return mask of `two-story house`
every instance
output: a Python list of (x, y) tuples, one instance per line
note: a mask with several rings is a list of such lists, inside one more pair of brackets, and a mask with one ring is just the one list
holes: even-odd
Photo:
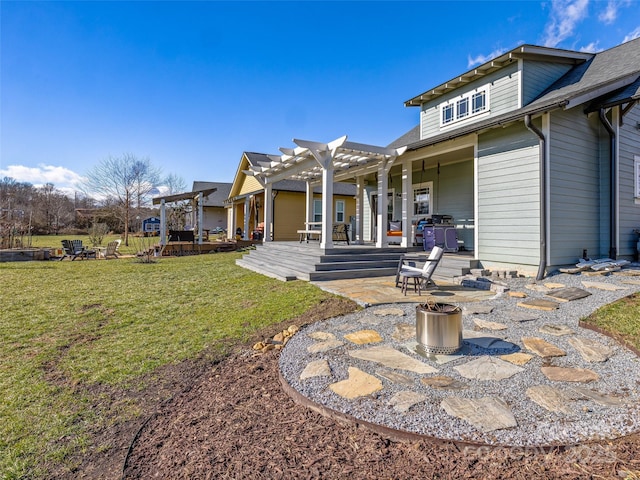
[[(356, 242), (374, 241), (380, 249), (395, 241), (405, 248), (414, 242), (415, 224), (423, 218), (452, 217), (458, 228), (459, 243), (487, 268), (511, 268), (543, 277), (551, 268), (575, 263), (585, 250), (590, 257), (635, 257), (640, 214), (640, 38), (610, 49), (597, 54), (528, 45), (516, 48), (405, 101), (406, 106), (419, 108), (420, 124), (386, 147), (350, 143), (345, 137), (325, 144), (297, 140), (295, 149), (282, 149), (282, 156), (269, 156), (252, 167), (250, 172), (268, 192), (276, 181), (294, 179), (321, 186), (323, 194), (332, 194), (335, 181), (356, 184)], [(333, 246), (327, 234), (319, 247), (329, 250)], [(328, 200), (321, 206), (331, 219), (332, 206)], [(392, 239), (388, 234), (392, 223), (401, 232)]]

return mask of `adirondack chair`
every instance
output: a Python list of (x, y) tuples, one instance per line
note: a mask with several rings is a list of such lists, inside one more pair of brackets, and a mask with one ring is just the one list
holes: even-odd
[(61, 258), (61, 260), (70, 255), (72, 261), (78, 258), (88, 258), (92, 257), (96, 258), (96, 254), (95, 250), (87, 249), (83, 246), (81, 240), (62, 240), (61, 242), (64, 250), (64, 254)]
[(431, 251), (430, 255), (425, 261), (424, 266), (420, 268), (410, 265), (404, 263), (409, 257), (401, 257), (398, 267), (396, 278), (396, 286), (401, 282), (402, 292), (406, 295), (409, 279), (413, 279), (414, 290), (416, 290), (420, 296), (422, 288), (430, 286), (436, 286), (431, 278), (443, 255), (444, 251), (441, 247), (435, 246)]
[(121, 241), (122, 240), (114, 240), (116, 241), (109, 242), (104, 253), (104, 258), (107, 259), (110, 257), (118, 258), (118, 252)]

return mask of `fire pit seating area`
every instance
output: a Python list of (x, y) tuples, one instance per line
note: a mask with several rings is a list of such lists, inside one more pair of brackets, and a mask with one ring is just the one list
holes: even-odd
[[(441, 247), (435, 246), (431, 251), (427, 259), (422, 255), (402, 255), (399, 261), (396, 277), (396, 288), (401, 284), (402, 292), (405, 296), (410, 278), (413, 282), (414, 292), (416, 289), (420, 296), (422, 288), (435, 285), (431, 278), (443, 255), (444, 251)], [(422, 268), (415, 267), (418, 262), (425, 262)]]

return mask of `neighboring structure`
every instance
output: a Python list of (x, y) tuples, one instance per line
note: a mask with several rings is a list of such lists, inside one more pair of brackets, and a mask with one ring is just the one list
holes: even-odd
[(216, 190), (211, 193), (204, 196), (203, 201), (203, 221), (202, 219), (203, 228), (212, 232), (222, 230), (227, 231), (227, 218), (225, 202), (229, 195), (232, 184), (227, 182), (214, 182), (194, 181), (192, 192)]
[[(260, 153), (244, 152), (242, 156), (226, 202), (227, 210), (227, 220), (229, 227), (229, 237), (239, 229), (243, 239), (260, 239), (264, 235), (269, 234), (269, 240), (284, 241), (298, 240), (300, 236), (297, 231), (305, 228), (305, 222), (319, 222), (322, 218), (322, 209), (321, 188), (316, 185), (310, 200), (310, 215), (307, 220), (305, 209), (307, 187), (305, 182), (287, 179), (281, 180), (269, 185), (271, 204), (265, 206), (265, 186), (251, 173), (251, 169), (270, 161), (270, 156)], [(355, 214), (355, 186), (344, 183), (336, 183), (333, 188), (332, 203), (333, 208), (332, 223), (342, 223), (351, 224)], [(270, 226), (265, 226), (265, 210), (272, 212)]]
[(150, 217), (142, 220), (142, 232), (146, 234), (159, 234), (160, 230), (161, 222), (159, 217)]
[[(386, 148), (354, 144), (343, 138), (324, 144), (296, 140), (296, 149), (283, 149), (283, 156), (268, 156), (240, 167), (253, 173), (255, 185), (265, 188), (283, 179), (305, 180), (311, 185), (322, 180), (322, 191), (330, 193), (334, 180), (357, 184), (357, 240), (366, 241), (365, 203), (376, 196), (377, 247), (387, 246), (387, 223), (394, 218), (402, 221), (402, 247), (411, 244), (411, 223), (438, 214), (450, 215), (466, 224), (459, 235), (464, 245), (486, 267), (511, 267), (543, 276), (549, 268), (575, 263), (585, 249), (590, 257), (633, 257), (636, 253), (637, 229), (640, 223), (640, 38), (596, 54), (527, 45), (523, 45), (406, 101), (404, 105), (420, 107), (420, 124)], [(365, 195), (366, 185), (377, 186)]]

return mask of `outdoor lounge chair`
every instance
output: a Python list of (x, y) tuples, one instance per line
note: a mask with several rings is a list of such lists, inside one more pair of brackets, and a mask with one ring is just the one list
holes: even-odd
[(415, 260), (422, 261), (418, 257), (408, 256), (401, 256), (399, 263), (396, 278), (396, 288), (400, 282), (402, 286), (402, 291), (406, 296), (406, 291), (409, 279), (413, 279), (414, 290), (417, 290), (420, 296), (421, 289), (430, 286), (436, 286), (431, 278), (443, 255), (444, 251), (441, 247), (435, 246), (431, 251), (429, 256), (425, 261), (424, 266), (420, 268), (403, 263), (408, 260)]
[(64, 259), (65, 257), (70, 256), (72, 261), (78, 258), (89, 258), (91, 257), (96, 258), (96, 251), (94, 250), (86, 249), (82, 244), (82, 240), (62, 240), (61, 242), (64, 250), (64, 254), (60, 260)]
[(110, 257), (118, 258), (118, 253), (119, 247), (121, 243), (121, 240), (114, 240), (116, 241), (109, 242), (104, 253), (104, 258), (107, 259)]

